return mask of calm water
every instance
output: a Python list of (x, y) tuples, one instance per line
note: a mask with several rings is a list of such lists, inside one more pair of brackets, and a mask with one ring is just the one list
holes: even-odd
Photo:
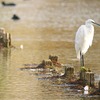
[[(35, 64), (33, 63), (39, 64), (43, 59), (47, 59), (50, 54), (59, 56), (59, 62), (65, 64), (67, 63), (72, 65), (75, 66), (75, 71), (78, 72), (79, 70), (79, 62), (74, 59), (76, 59), (76, 55), (74, 47), (74, 43), (75, 31), (76, 33), (78, 27), (82, 24), (84, 24), (84, 21), (90, 18), (94, 19), (95, 21), (100, 23), (100, 0), (5, 0), (3, 1), (9, 2), (13, 1), (18, 5), (14, 7), (3, 7), (0, 3), (0, 27), (4, 27), (6, 31), (12, 34), (12, 44), (17, 48), (7, 49), (0, 49), (0, 100), (99, 100), (100, 98), (82, 98), (80, 93), (76, 91), (72, 91), (65, 85), (59, 82), (61, 81), (59, 80), (54, 81), (50, 80), (45, 80), (40, 78), (43, 76), (40, 76), (34, 75), (32, 71), (21, 71), (20, 68), (24, 67), (24, 64)], [(92, 69), (94, 73), (99, 74), (100, 74), (100, 28), (97, 26), (95, 26), (95, 34), (93, 44), (94, 45), (90, 48), (85, 57), (85, 66)], [(13, 21), (11, 18), (13, 14), (17, 14), (21, 19), (18, 21)], [(24, 48), (23, 50), (19, 49), (21, 44), (25, 47)], [(2, 0), (0, 0), (1, 3)]]

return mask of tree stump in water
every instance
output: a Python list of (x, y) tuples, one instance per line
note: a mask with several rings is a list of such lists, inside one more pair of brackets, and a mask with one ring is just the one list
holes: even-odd
[(51, 60), (43, 60), (43, 62), (45, 66), (45, 68), (53, 68), (53, 65)]
[(0, 28), (0, 46), (9, 48), (11, 45), (11, 34), (7, 33), (6, 33), (4, 28)]
[(74, 76), (74, 67), (70, 66), (65, 66), (65, 72), (64, 76), (69, 79), (73, 78)]
[(99, 92), (100, 90), (100, 80), (98, 84), (99, 86)]
[(53, 68), (53, 64), (52, 64), (51, 60), (44, 60), (36, 67), (39, 68)]
[(80, 73), (80, 80), (81, 80), (85, 81), (85, 77), (86, 71), (85, 67), (82, 67)]
[(8, 46), (11, 46), (11, 34), (9, 34), (9, 37)]
[(52, 61), (53, 65), (56, 65), (58, 61), (58, 56), (53, 56), (49, 55), (49, 59)]
[(88, 85), (90, 86), (94, 86), (94, 73), (92, 72), (86, 72), (85, 79)]

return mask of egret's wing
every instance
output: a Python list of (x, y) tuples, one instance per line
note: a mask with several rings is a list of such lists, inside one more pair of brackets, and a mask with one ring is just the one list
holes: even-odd
[(93, 26), (89, 34), (89, 41), (91, 43), (89, 43), (91, 47), (94, 35), (94, 28)]
[(75, 40), (75, 47), (78, 60), (79, 58), (80, 60), (80, 52), (82, 48), (84, 40), (85, 27), (85, 25), (81, 25), (76, 33)]
[(83, 43), (81, 47), (82, 48), (81, 51), (83, 55), (87, 52), (88, 49), (92, 44), (94, 33), (94, 27), (86, 27), (85, 25), (84, 30), (84, 31), (83, 35), (84, 33), (83, 38)]

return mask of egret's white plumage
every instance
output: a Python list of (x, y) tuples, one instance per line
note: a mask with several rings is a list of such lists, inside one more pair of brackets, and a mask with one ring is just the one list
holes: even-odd
[(88, 19), (85, 23), (85, 25), (81, 25), (76, 33), (75, 42), (75, 47), (77, 55), (77, 58), (80, 59), (80, 51), (83, 56), (87, 51), (88, 49), (92, 44), (94, 33), (94, 29), (93, 22), (95, 22), (91, 19)]
[(84, 66), (84, 56), (83, 56), (87, 51), (92, 44), (93, 39), (94, 35), (94, 28), (93, 24), (99, 25), (100, 27), (100, 24), (95, 23), (95, 21), (91, 19), (88, 19), (85, 23), (85, 25), (81, 25), (76, 33), (75, 42), (75, 47), (78, 60), (79, 58), (80, 60), (81, 66)]

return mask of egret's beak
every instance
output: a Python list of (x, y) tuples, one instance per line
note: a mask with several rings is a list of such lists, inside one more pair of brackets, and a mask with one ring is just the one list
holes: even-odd
[(100, 24), (99, 24), (95, 22), (92, 23), (95, 24), (99, 26), (100, 26)]

